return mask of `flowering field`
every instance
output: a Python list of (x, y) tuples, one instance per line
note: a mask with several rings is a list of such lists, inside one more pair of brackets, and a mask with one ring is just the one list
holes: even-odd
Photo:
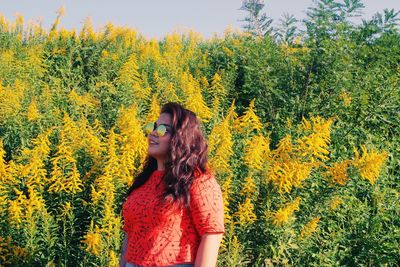
[(125, 193), (135, 176), (141, 169), (148, 147), (142, 126), (158, 117), (160, 106), (169, 101), (180, 102), (200, 116), (209, 145), (210, 163), (222, 188), (224, 197), (226, 231), (219, 257), (219, 266), (317, 265), (392, 266), (398, 264), (400, 241), (400, 67), (400, 37), (398, 25), (374, 21), (357, 26), (348, 23), (346, 17), (327, 25), (324, 20), (310, 18), (306, 32), (290, 38), (256, 37), (246, 33), (226, 30), (224, 36), (205, 39), (195, 32), (169, 34), (162, 40), (148, 40), (134, 30), (109, 24), (96, 32), (88, 20), (79, 32), (59, 29), (60, 13), (49, 32), (18, 17), (13, 23), (0, 16), (0, 266), (118, 266), (122, 239), (121, 205)]

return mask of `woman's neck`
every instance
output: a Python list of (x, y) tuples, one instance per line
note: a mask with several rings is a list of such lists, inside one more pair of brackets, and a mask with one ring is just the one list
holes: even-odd
[(157, 159), (157, 170), (161, 171), (164, 170), (165, 170), (164, 161), (162, 160)]

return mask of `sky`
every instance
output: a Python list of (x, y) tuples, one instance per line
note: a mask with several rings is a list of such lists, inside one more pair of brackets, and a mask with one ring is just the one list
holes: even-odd
[[(14, 21), (16, 13), (23, 15), (25, 21), (31, 20), (36, 21), (40, 18), (44, 27), (49, 29), (57, 15), (56, 11), (63, 6), (66, 11), (60, 23), (61, 28), (80, 30), (86, 18), (90, 17), (95, 29), (99, 29), (109, 22), (119, 26), (130, 26), (148, 38), (161, 38), (167, 34), (176, 31), (184, 31), (190, 29), (200, 33), (207, 39), (215, 34), (222, 35), (226, 27), (240, 28), (242, 24), (241, 20), (245, 17), (246, 13), (240, 9), (243, 0), (161, 0), (155, 1), (149, 0), (145, 1), (131, 0), (80, 0), (0, 0), (0, 13), (10, 21)], [(268, 16), (274, 19), (275, 24), (284, 13), (292, 14), (298, 19), (303, 19), (306, 15), (307, 8), (313, 6), (313, 0), (266, 0), (264, 10)], [(365, 6), (363, 18), (370, 19), (376, 12), (380, 12), (385, 8), (400, 10), (400, 0), (363, 0)]]

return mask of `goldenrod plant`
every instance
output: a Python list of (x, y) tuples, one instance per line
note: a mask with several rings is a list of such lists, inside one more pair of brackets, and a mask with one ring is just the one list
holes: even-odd
[(219, 255), (219, 266), (394, 266), (398, 264), (400, 231), (400, 119), (399, 115), (400, 99), (400, 36), (397, 12), (387, 10), (360, 24), (350, 23), (349, 18), (362, 8), (362, 1), (320, 1), (308, 11), (304, 31), (298, 31), (291, 17), (274, 32), (274, 24), (267, 23), (268, 29), (248, 25), (252, 32), (228, 29), (221, 35), (206, 39), (194, 31), (171, 33), (158, 40), (145, 38), (139, 31), (110, 24), (96, 30), (88, 18), (80, 31), (62, 29), (64, 11), (60, 9), (50, 31), (19, 16), (13, 22), (0, 15), (0, 266), (118, 266), (123, 237), (121, 212), (123, 196), (143, 166), (147, 150), (144, 126), (157, 118), (161, 106), (170, 101), (178, 102), (197, 113), (208, 141), (209, 165), (222, 188), (226, 231)]

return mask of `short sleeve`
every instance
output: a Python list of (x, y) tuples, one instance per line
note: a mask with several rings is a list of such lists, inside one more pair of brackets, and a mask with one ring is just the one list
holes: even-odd
[(200, 236), (206, 233), (225, 233), (224, 222), (224, 212), (222, 194), (220, 187), (215, 178), (211, 173), (208, 174), (204, 174), (195, 178), (190, 190), (190, 210), (192, 219), (196, 229)]

